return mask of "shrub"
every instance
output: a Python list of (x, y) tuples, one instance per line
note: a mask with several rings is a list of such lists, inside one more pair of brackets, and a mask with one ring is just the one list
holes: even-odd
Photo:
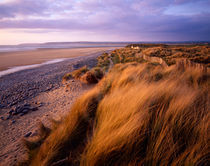
[(99, 80), (103, 78), (104, 74), (104, 72), (100, 69), (102, 68), (96, 67), (95, 67), (90, 70), (91, 72), (91, 74), (92, 72), (94, 76), (95, 74), (95, 77)]
[(68, 73), (64, 75), (62, 79), (63, 81), (67, 81), (73, 78), (72, 75), (72, 73)]
[(88, 66), (85, 66), (81, 67), (81, 68), (76, 70), (71, 73), (71, 74), (74, 78), (78, 79), (84, 74), (88, 71), (90, 70), (86, 67)]
[(80, 80), (85, 83), (90, 84), (94, 84), (98, 83), (98, 80), (94, 74), (95, 73), (93, 73), (90, 71), (87, 72), (82, 76)]

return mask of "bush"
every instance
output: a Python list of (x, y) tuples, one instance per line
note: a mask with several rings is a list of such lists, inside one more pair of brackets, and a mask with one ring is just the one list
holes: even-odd
[(64, 75), (62, 79), (63, 81), (67, 81), (73, 78), (72, 75), (72, 73), (68, 73)]
[(93, 73), (90, 71), (87, 72), (81, 77), (81, 81), (88, 84), (94, 84), (98, 83), (98, 80), (94, 74), (95, 73)]
[(100, 69), (102, 68), (96, 67), (95, 67), (91, 69), (91, 73), (94, 73), (92, 74), (96, 76), (95, 77), (99, 80), (103, 78), (104, 74), (104, 72)]
[(81, 68), (76, 70), (71, 73), (72, 76), (76, 79), (78, 79), (84, 74), (88, 71), (90, 70), (86, 67), (88, 66), (85, 66), (81, 67)]

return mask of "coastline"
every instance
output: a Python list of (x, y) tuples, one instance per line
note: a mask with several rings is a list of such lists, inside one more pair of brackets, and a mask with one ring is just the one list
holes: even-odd
[[(86, 56), (82, 56), (71, 58), (61, 62), (50, 64), (43, 65), (35, 68), (29, 69), (24, 70), (16, 72), (0, 77), (0, 109), (10, 108), (13, 106), (17, 105), (34, 97), (43, 92), (58, 88), (60, 87), (62, 78), (64, 74), (72, 71), (81, 67), (85, 65), (91, 67), (95, 66), (97, 62), (96, 57), (102, 54), (99, 50), (99, 52), (92, 55)], [(1, 115), (1, 111), (0, 110), (0, 115)]]
[(0, 52), (0, 71), (3, 71), (13, 67), (23, 66), (30, 65), (39, 64), (56, 59), (70, 58), (82, 56), (88, 56), (93, 55), (99, 52), (103, 53), (101, 52), (112, 50), (121, 47), (97, 47), (93, 48), (76, 48), (64, 49), (62, 48), (42, 49), (22, 51), (6, 52)]
[[(97, 62), (96, 58), (101, 55), (104, 51), (108, 52), (115, 48), (110, 48), (105, 50), (100, 48), (95, 49), (80, 49), (67, 51), (65, 55), (70, 58), (56, 63), (46, 64), (29, 69), (27, 69), (9, 74), (0, 77), (0, 139), (3, 142), (0, 146), (0, 165), (15, 165), (20, 158), (24, 158), (26, 151), (21, 140), (29, 133), (32, 135), (36, 135), (39, 122), (41, 121), (45, 124), (49, 124), (49, 118), (54, 117), (62, 117), (68, 112), (73, 103), (79, 96), (92, 87), (93, 86), (86, 86), (75, 80), (70, 80), (69, 87), (62, 83), (62, 78), (64, 74), (72, 71), (86, 65), (89, 67), (95, 66)], [(36, 106), (36, 103), (41, 103), (36, 111), (31, 111), (23, 116), (19, 114), (15, 115), (11, 115), (11, 110), (13, 110), (24, 105)], [(31, 51), (26, 51), (25, 54)], [(70, 52), (72, 53), (67, 56)], [(49, 53), (48, 49), (47, 53)]]
[(0, 71), (0, 77), (4, 76), (5, 75), (11, 74), (16, 72), (24, 70), (31, 69), (45, 65), (49, 64), (58, 63), (68, 59), (70, 58), (61, 58), (59, 59), (55, 59), (48, 61), (45, 62), (40, 64), (27, 65), (23, 66), (18, 66), (12, 67), (6, 70)]
[[(57, 118), (63, 117), (69, 110), (75, 100), (82, 94), (91, 87), (89, 86), (85, 86), (78, 81), (72, 81), (70, 84), (70, 89), (67, 88), (65, 84), (62, 83), (62, 78), (65, 73), (70, 72), (81, 67), (85, 65), (92, 67), (96, 65), (96, 57), (100, 55), (101, 51), (95, 54), (90, 56), (77, 57), (73, 58), (60, 62), (41, 66), (36, 68), (30, 69), (25, 70), (17, 72), (0, 77), (0, 124), (0, 140), (3, 142), (0, 146), (0, 165), (4, 166), (11, 165), (15, 165), (20, 158), (24, 158), (26, 151), (23, 145), (22, 140), (29, 132), (32, 135), (37, 135), (37, 129), (41, 121), (45, 124), (50, 124), (49, 118), (59, 117)], [(11, 117), (10, 111), (21, 106), (25, 104), (33, 105), (36, 103), (41, 103), (41, 106), (35, 111), (31, 111), (23, 116), (18, 114), (19, 115), (12, 115)]]

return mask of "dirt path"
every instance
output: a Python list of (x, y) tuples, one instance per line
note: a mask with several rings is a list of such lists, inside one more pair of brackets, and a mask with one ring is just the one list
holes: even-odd
[(25, 157), (26, 151), (22, 143), (22, 139), (28, 134), (30, 134), (29, 138), (37, 134), (37, 128), (39, 123), (42, 122), (47, 125), (49, 125), (49, 119), (52, 117), (56, 119), (65, 115), (69, 110), (76, 98), (82, 94), (86, 91), (91, 88), (91, 86), (83, 85), (77, 81), (70, 81), (68, 88), (64, 85), (57, 89), (47, 92), (41, 94), (30, 101), (31, 104), (38, 102), (43, 103), (43, 106), (36, 111), (31, 112), (23, 116), (18, 116), (10, 120), (2, 121), (0, 124), (0, 136), (1, 140), (0, 151), (0, 166), (11, 166), (15, 164), (19, 160)]

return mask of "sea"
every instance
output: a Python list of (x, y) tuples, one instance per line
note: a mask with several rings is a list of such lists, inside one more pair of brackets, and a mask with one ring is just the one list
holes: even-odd
[(0, 52), (4, 52), (23, 51), (31, 50), (42, 49), (60, 49), (77, 48), (86, 48), (103, 47), (123, 47), (127, 45), (129, 43), (121, 42), (48, 42), (50, 43), (46, 43), (36, 44), (30, 43), (15, 45), (0, 45)]
[[(9, 45), (0, 45), (0, 61), (1, 59), (1, 53), (10, 52), (25, 51), (41, 49), (61, 49), (80, 48), (85, 48), (104, 47), (123, 47), (127, 45), (128, 43), (121, 42), (115, 43), (117, 42), (49, 42), (51, 43), (33, 44), (29, 44)], [(56, 63), (61, 62), (67, 59), (68, 58), (58, 58), (60, 59), (56, 59), (50, 60), (40, 64), (27, 65), (21, 66), (14, 66), (6, 70), (0, 71), (0, 77), (13, 73), (24, 70), (39, 67), (44, 65)]]

